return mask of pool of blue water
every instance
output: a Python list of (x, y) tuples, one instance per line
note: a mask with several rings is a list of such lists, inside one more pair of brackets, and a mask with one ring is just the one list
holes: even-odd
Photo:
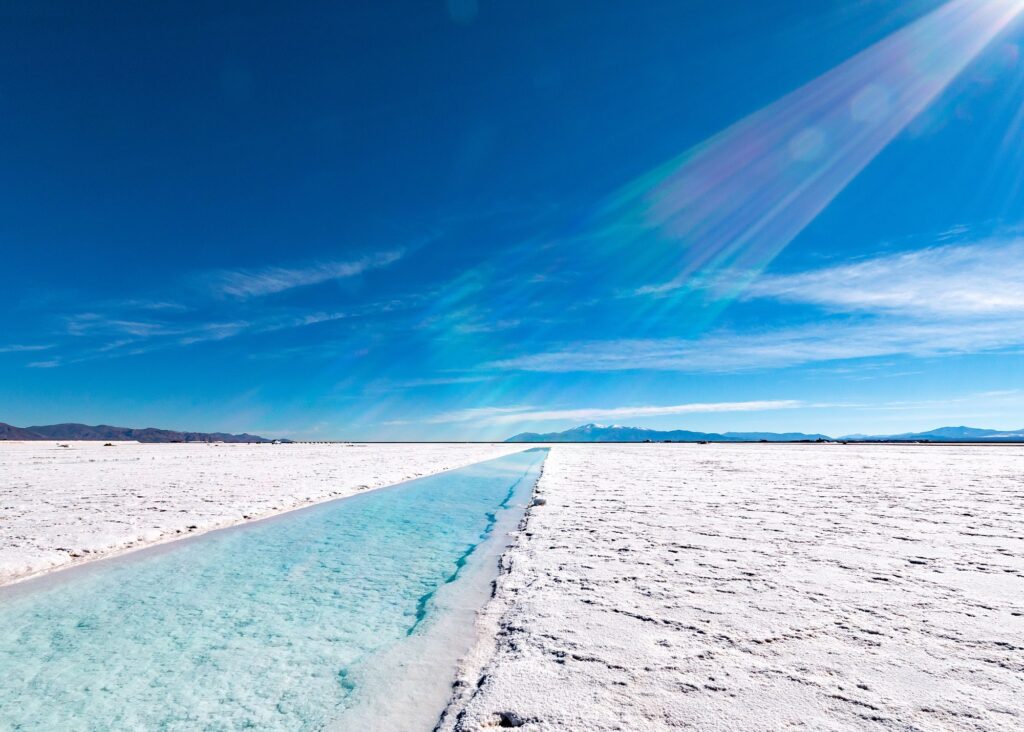
[(359, 669), (375, 658), (395, 657), (395, 647), (409, 641), (410, 653), (423, 646), (410, 641), (428, 630), (439, 608), (435, 602), (439, 590), (450, 591), (498, 532), (493, 528), (505, 512), (523, 511), (547, 451), (530, 450), (460, 469), (114, 559), (100, 561), (0, 591), (0, 730), (236, 730), (308, 730), (328, 726), (364, 695), (382, 690), (361, 688)]

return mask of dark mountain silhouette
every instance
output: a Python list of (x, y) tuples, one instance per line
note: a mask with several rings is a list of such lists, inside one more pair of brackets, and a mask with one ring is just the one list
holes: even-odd
[(560, 432), (544, 433), (521, 433), (507, 439), (506, 442), (622, 442), (667, 441), (750, 442), (754, 441), (785, 442), (827, 440), (858, 441), (1000, 442), (1024, 442), (1024, 429), (1010, 431), (964, 427), (944, 427), (925, 432), (887, 435), (852, 435), (836, 438), (817, 433), (732, 432), (716, 433), (697, 432), (685, 430), (657, 430), (627, 426), (587, 424)]
[(102, 441), (135, 441), (149, 443), (192, 442), (212, 442), (217, 441), (237, 443), (266, 443), (274, 440), (255, 435), (245, 434), (185, 432), (152, 428), (128, 428), (105, 425), (92, 426), (75, 423), (69, 423), (19, 428), (0, 422), (0, 440), (79, 440)]
[(923, 440), (949, 442), (1019, 442), (1024, 441), (1024, 429), (1016, 430), (1001, 430), (974, 428), (963, 426), (943, 427), (924, 432), (869, 436), (863, 435), (851, 435), (840, 439), (865, 440)]
[(4, 423), (0, 423), (0, 440), (34, 440), (41, 439), (40, 436), (26, 429), (15, 427)]
[(674, 430), (666, 431), (626, 426), (587, 424), (558, 433), (521, 433), (510, 438), (505, 442), (619, 442), (670, 441), (710, 441), (723, 442), (767, 440), (772, 441), (788, 441), (830, 439), (826, 435), (797, 433), (745, 432), (709, 433), (684, 430)]

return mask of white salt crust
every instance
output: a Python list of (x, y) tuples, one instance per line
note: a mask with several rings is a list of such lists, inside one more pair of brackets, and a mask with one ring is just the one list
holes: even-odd
[(490, 630), (463, 666), (463, 678), (439, 729), (479, 730), (515, 723), (525, 730), (1019, 730), (1024, 728), (1024, 448), (1018, 446), (555, 445), (536, 491), (547, 503), (530, 508), (526, 523), (505, 555), (494, 598), (479, 623)]
[(119, 443), (109, 448), (98, 442), (0, 442), (0, 585), (47, 570), (220, 527), (466, 465), (522, 450), (522, 445), (453, 444), (383, 445), (302, 444), (266, 445), (226, 444), (153, 444)]

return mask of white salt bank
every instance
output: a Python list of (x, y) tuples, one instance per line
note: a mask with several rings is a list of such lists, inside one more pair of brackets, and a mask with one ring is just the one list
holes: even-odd
[(391, 445), (297, 444), (271, 445), (227, 444), (151, 444), (123, 443), (107, 447), (97, 442), (0, 442), (0, 584), (42, 571), (123, 550), (222, 527), (309, 504), (452, 469), (522, 450), (522, 445), (450, 444)]
[(525, 730), (1024, 730), (1024, 446), (566, 445), (552, 448), (537, 490), (547, 503), (530, 508), (526, 527), (507, 554), (494, 601), (480, 624), (495, 631), (466, 663), (462, 688), (447, 711), (442, 730), (471, 730), (510, 725)]

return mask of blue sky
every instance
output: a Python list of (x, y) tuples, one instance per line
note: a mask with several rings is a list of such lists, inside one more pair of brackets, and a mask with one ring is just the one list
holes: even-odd
[(0, 420), (23, 426), (61, 421), (253, 432), (316, 439), (493, 439), (525, 430), (552, 431), (591, 421), (667, 428), (889, 433), (962, 423), (997, 428), (1024, 427), (1024, 31), (1021, 0), (513, 2), (454, 1), (406, 3), (178, 3), (164, 7), (124, 3), (7, 3), (0, 26), (0, 280), (6, 311), (0, 336)]

